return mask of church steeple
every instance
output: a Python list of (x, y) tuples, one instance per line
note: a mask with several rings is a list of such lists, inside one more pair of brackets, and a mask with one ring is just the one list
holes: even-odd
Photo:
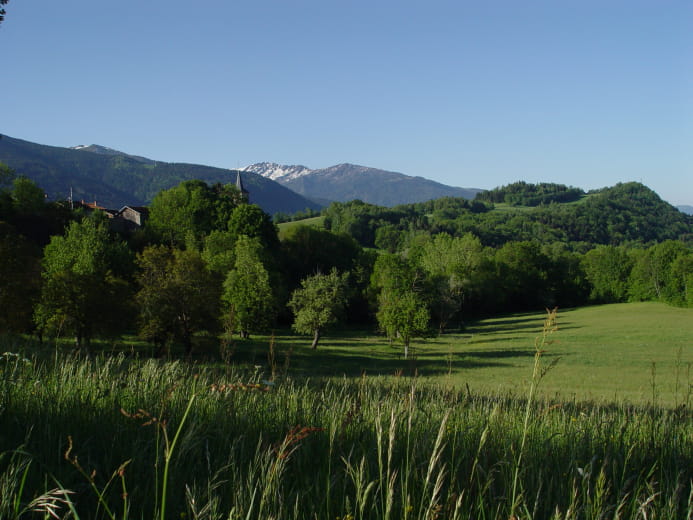
[(244, 199), (244, 200), (248, 201), (248, 195), (249, 195), (248, 191), (244, 188), (241, 175), (241, 171), (237, 170), (236, 186), (239, 191)]

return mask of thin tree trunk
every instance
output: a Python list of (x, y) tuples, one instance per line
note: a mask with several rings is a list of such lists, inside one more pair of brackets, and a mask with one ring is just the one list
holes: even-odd
[(314, 335), (312, 343), (312, 349), (317, 349), (317, 347), (320, 337), (320, 331), (321, 330), (317, 329), (314, 331)]

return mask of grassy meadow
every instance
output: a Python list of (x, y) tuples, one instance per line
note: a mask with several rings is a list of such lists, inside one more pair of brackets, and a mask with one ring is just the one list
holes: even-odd
[(295, 221), (285, 222), (278, 224), (279, 237), (283, 238), (290, 230), (300, 226), (308, 226), (320, 228), (324, 228), (325, 216), (317, 216)]
[[(228, 349), (234, 361), (249, 366), (259, 366), (264, 373), (283, 372), (302, 377), (316, 377), (417, 375), (425, 381), (488, 393), (525, 393), (532, 373), (535, 341), (540, 334), (546, 313), (525, 313), (493, 318), (467, 324), (463, 330), (453, 330), (442, 335), (413, 341), (413, 359), (403, 360), (403, 349), (372, 330), (327, 332), (316, 351), (309, 349), (310, 339), (298, 337), (285, 331), (272, 337), (258, 336), (248, 341), (234, 341)], [(545, 348), (545, 360), (558, 360), (542, 382), (541, 392), (545, 396), (565, 400), (620, 402), (674, 406), (690, 402), (693, 390), (693, 309), (677, 308), (653, 301), (558, 310), (557, 319), (558, 330), (553, 334)], [(269, 343), (273, 344), (272, 362), (268, 361)]]
[(693, 312), (650, 303), (559, 310), (556, 322), (545, 323), (546, 314), (512, 315), (468, 324), (465, 329), (415, 343), (415, 359), (403, 360), (399, 348), (367, 332), (333, 333), (313, 352), (307, 339), (283, 334), (226, 343), (221, 352), (212, 342), (201, 342), (192, 362), (151, 359), (137, 342), (101, 346), (112, 353), (81, 357), (59, 348), (39, 347), (22, 338), (0, 340), (0, 514), (0, 518), (213, 519), (549, 519), (693, 519), (693, 417), (690, 412)]

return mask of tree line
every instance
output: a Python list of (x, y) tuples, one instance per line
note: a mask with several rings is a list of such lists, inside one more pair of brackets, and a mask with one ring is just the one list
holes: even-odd
[(198, 334), (247, 336), (290, 325), (297, 333), (311, 336), (314, 349), (327, 328), (336, 323), (378, 327), (391, 341), (402, 345), (406, 357), (412, 338), (463, 327), (465, 320), (481, 315), (593, 303), (656, 300), (682, 306), (693, 306), (693, 248), (682, 239), (598, 244), (556, 239), (550, 232), (529, 237), (516, 232), (516, 240), (486, 241), (483, 234), (446, 228), (445, 222), (494, 214), (487, 202), (446, 199), (391, 209), (371, 206), (358, 201), (332, 204), (324, 213), (328, 229), (295, 225), (279, 236), (277, 226), (257, 205), (248, 204), (234, 186), (190, 181), (156, 194), (149, 208), (149, 218), (142, 228), (125, 234), (111, 231), (106, 213), (73, 211), (66, 202), (47, 202), (38, 185), (0, 166), (0, 330), (8, 332), (33, 333), (41, 337), (74, 337), (77, 348), (88, 348), (92, 338), (111, 337), (134, 331), (162, 352), (175, 343), (191, 353)]

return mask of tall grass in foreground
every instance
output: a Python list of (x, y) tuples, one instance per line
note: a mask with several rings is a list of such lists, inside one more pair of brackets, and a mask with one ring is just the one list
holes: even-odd
[(0, 518), (26, 517), (140, 519), (403, 519), (465, 518), (484, 519), (693, 519), (693, 418), (689, 410), (573, 402), (555, 402), (513, 395), (476, 395), (439, 386), (426, 386), (413, 379), (277, 380), (273, 385), (262, 382), (260, 373), (123, 357), (99, 357), (89, 360), (59, 354), (47, 362), (4, 353), (0, 367)]

